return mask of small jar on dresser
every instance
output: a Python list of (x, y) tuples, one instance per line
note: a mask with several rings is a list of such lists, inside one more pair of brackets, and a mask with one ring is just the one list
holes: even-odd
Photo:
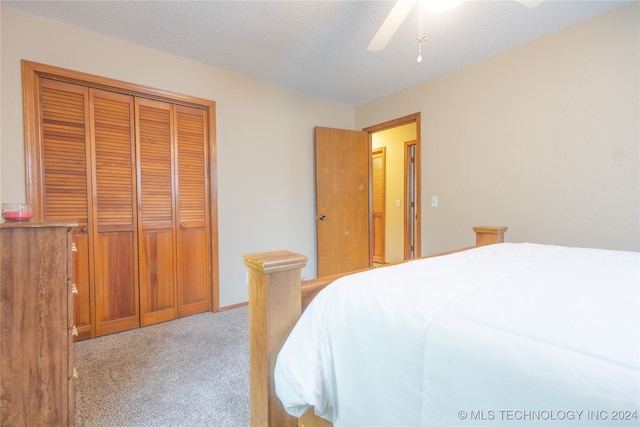
[(0, 426), (73, 426), (74, 399), (73, 314), (73, 285), (71, 281), (71, 238), (70, 229), (76, 224), (28, 221), (24, 222), (0, 222), (0, 269), (1, 287), (0, 310), (0, 391), (1, 395)]

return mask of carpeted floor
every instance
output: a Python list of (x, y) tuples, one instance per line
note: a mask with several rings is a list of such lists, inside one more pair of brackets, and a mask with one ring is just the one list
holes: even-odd
[(248, 427), (250, 423), (249, 400), (248, 314), (247, 306), (218, 313), (203, 313), (163, 323), (75, 343), (75, 358), (80, 377), (76, 380), (75, 427)]

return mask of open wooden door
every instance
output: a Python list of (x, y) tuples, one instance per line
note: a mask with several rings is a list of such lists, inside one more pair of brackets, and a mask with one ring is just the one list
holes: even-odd
[(371, 262), (370, 243), (370, 179), (371, 151), (367, 132), (317, 127), (315, 131), (316, 159), (317, 259), (318, 277), (367, 268)]

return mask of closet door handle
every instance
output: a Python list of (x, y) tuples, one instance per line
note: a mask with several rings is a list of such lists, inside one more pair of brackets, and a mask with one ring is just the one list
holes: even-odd
[(87, 231), (87, 227), (82, 227), (81, 230), (82, 233), (86, 233)]
[(180, 223), (180, 228), (184, 228), (185, 227), (185, 223)]

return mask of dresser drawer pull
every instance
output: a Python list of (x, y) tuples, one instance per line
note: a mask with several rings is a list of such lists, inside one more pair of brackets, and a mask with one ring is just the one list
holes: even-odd
[(76, 337), (79, 335), (78, 331), (75, 325), (74, 325), (72, 329), (72, 335)]

